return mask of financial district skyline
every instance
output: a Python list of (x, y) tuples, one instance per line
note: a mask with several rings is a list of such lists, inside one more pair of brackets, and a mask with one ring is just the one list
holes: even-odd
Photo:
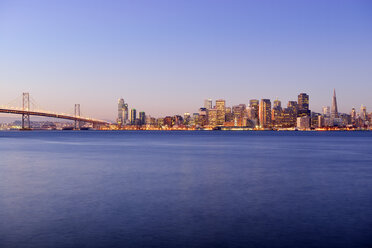
[(243, 103), (236, 105), (228, 106), (225, 99), (216, 99), (213, 104), (213, 99), (205, 99), (203, 106), (199, 108), (196, 112), (172, 115), (156, 118), (152, 117), (141, 110), (138, 116), (136, 108), (130, 108), (123, 98), (119, 98), (118, 107), (117, 123), (119, 129), (126, 129), (135, 126), (139, 127), (146, 126), (150, 126), (160, 128), (187, 128), (208, 129), (223, 128), (227, 129), (236, 128), (265, 129), (300, 129), (305, 130), (327, 128), (369, 128), (370, 126), (372, 113), (367, 112), (366, 106), (362, 105), (359, 112), (355, 108), (351, 108), (349, 113), (339, 113), (338, 108), (336, 90), (334, 88), (330, 106), (324, 106), (321, 113), (311, 111), (310, 106), (310, 96), (303, 92), (298, 94), (297, 101), (290, 100), (285, 107), (279, 99), (275, 99), (272, 103), (271, 99), (251, 99), (248, 104)]

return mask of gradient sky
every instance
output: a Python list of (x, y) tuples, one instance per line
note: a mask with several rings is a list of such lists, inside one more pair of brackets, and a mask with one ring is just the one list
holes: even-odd
[(353, 106), (359, 110), (361, 104), (367, 105), (367, 111), (372, 111), (372, 1), (312, 0), (277, 1), (191, 0), (108, 1), (42, 0), (8, 1), (0, 0), (0, 104), (7, 104), (27, 90), (42, 107), (59, 112), (73, 112), (74, 103), (80, 103), (84, 114), (104, 119), (115, 120), (118, 98), (123, 97), (130, 107), (154, 116), (161, 116), (187, 112), (196, 112), (206, 98), (224, 98), (229, 106), (241, 103), (248, 103), (249, 99), (279, 98), (285, 106), (288, 100), (296, 100), (299, 92), (307, 92), (310, 96), (310, 108), (318, 113), (324, 105), (331, 105), (332, 89), (336, 88), (340, 111), (348, 113)]

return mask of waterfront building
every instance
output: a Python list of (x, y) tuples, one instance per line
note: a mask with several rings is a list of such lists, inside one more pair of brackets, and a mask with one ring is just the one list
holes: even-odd
[(332, 100), (331, 116), (332, 119), (338, 118), (339, 117), (338, 112), (337, 102), (335, 89), (334, 88), (334, 92)]
[(250, 116), (251, 114), (251, 120), (256, 120), (258, 123), (259, 117), (259, 100), (255, 99), (253, 99), (249, 101), (249, 106), (251, 110)]
[(366, 106), (362, 105), (361, 104), (360, 116), (363, 121), (367, 121), (368, 120), (368, 116), (366, 108)]
[(320, 128), (325, 127), (325, 119), (323, 115), (319, 115), (318, 118), (318, 126), (316, 127)]
[(128, 104), (125, 103), (123, 98), (122, 98), (118, 100), (118, 113), (117, 122), (119, 126), (121, 126), (127, 123), (128, 119)]
[(173, 118), (170, 116), (166, 116), (163, 120), (163, 125), (169, 127), (167, 128), (171, 128), (173, 125)]
[[(200, 118), (200, 113), (193, 113), (191, 118), (190, 125), (195, 125), (200, 126), (199, 120)], [(206, 113), (208, 111), (204, 108), (200, 108), (200, 109), (204, 109)]]
[(282, 111), (281, 102), (279, 100), (275, 100), (274, 102), (274, 106), (272, 110), (272, 125), (278, 127), (280, 127), (282, 123)]
[(295, 101), (289, 101), (286, 108), (282, 111), (281, 121), (280, 126), (282, 127), (289, 128), (296, 127), (297, 121), (297, 102)]
[(209, 110), (208, 113), (208, 125), (213, 126), (213, 127), (217, 126), (217, 109), (213, 108)]
[(212, 99), (205, 99), (204, 102), (204, 108), (208, 109), (212, 109)]
[(217, 118), (217, 125), (219, 126), (223, 126), (225, 121), (225, 113), (226, 111), (225, 100), (221, 99), (217, 100), (216, 101)]
[(130, 122), (132, 125), (135, 124), (135, 121), (137, 117), (136, 113), (136, 109), (131, 109), (130, 114)]
[(267, 128), (271, 127), (271, 103), (270, 99), (262, 99), (259, 106), (259, 119), (260, 127), (263, 128)]
[(319, 127), (319, 116), (322, 116), (322, 114), (314, 112), (311, 112), (311, 122), (310, 120), (311, 126), (312, 128), (316, 128)]
[(310, 129), (310, 120), (311, 120), (310, 116), (304, 116), (300, 117), (297, 117), (297, 128), (301, 129), (302, 130), (306, 130)]
[(244, 117), (246, 117), (246, 105), (244, 104), (240, 104), (232, 107), (232, 112), (234, 124), (232, 125), (237, 126), (244, 126)]
[(299, 117), (306, 116), (310, 116), (311, 112), (309, 109), (309, 95), (308, 95), (305, 93), (300, 93), (298, 96), (298, 109), (297, 116)]
[(205, 108), (200, 108), (199, 110), (198, 117), (198, 121), (194, 124), (197, 125), (200, 127), (206, 126), (208, 123), (208, 110)]
[[(227, 122), (233, 122), (234, 118), (234, 115), (231, 107), (226, 107), (225, 120), (225, 126)], [(231, 124), (230, 126), (232, 126)]]
[(188, 126), (189, 125), (191, 120), (191, 116), (190, 113), (186, 112), (185, 114), (184, 112), (183, 123), (184, 125)]
[(139, 111), (139, 122), (140, 124), (138, 125), (145, 125), (146, 123), (146, 117), (145, 112), (141, 111), (140, 113)]
[(357, 114), (355, 108), (352, 108), (351, 115), (350, 113), (351, 117), (351, 122), (354, 124), (355, 123), (357, 118)]
[(158, 127), (160, 128), (164, 126), (164, 118), (158, 118), (156, 121)]

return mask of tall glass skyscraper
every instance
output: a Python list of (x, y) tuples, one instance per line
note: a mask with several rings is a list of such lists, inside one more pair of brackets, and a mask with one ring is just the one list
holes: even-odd
[(122, 98), (118, 100), (118, 112), (117, 123), (120, 125), (126, 124), (126, 123), (128, 119), (128, 104), (125, 103), (123, 98)]

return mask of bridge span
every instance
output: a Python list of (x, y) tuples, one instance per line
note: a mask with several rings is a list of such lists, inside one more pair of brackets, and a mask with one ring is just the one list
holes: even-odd
[(15, 114), (22, 115), (22, 128), (27, 129), (31, 128), (30, 120), (30, 116), (35, 116), (55, 118), (75, 121), (75, 128), (80, 128), (80, 122), (91, 123), (95, 126), (107, 125), (111, 124), (106, 121), (80, 116), (80, 104), (75, 104), (75, 115), (63, 114), (55, 113), (47, 111), (35, 110), (30, 110), (30, 98), (29, 93), (23, 93), (23, 97), (22, 108), (12, 107), (8, 107), (0, 106), (0, 113)]
[(29, 111), (18, 109), (11, 109), (1, 108), (0, 106), (0, 113), (16, 114), (25, 115), (29, 115), (47, 117), (63, 119), (77, 121), (85, 122), (94, 124), (105, 125), (109, 125), (110, 123), (106, 121), (89, 118), (77, 116), (73, 116), (65, 114), (60, 114), (48, 112)]

